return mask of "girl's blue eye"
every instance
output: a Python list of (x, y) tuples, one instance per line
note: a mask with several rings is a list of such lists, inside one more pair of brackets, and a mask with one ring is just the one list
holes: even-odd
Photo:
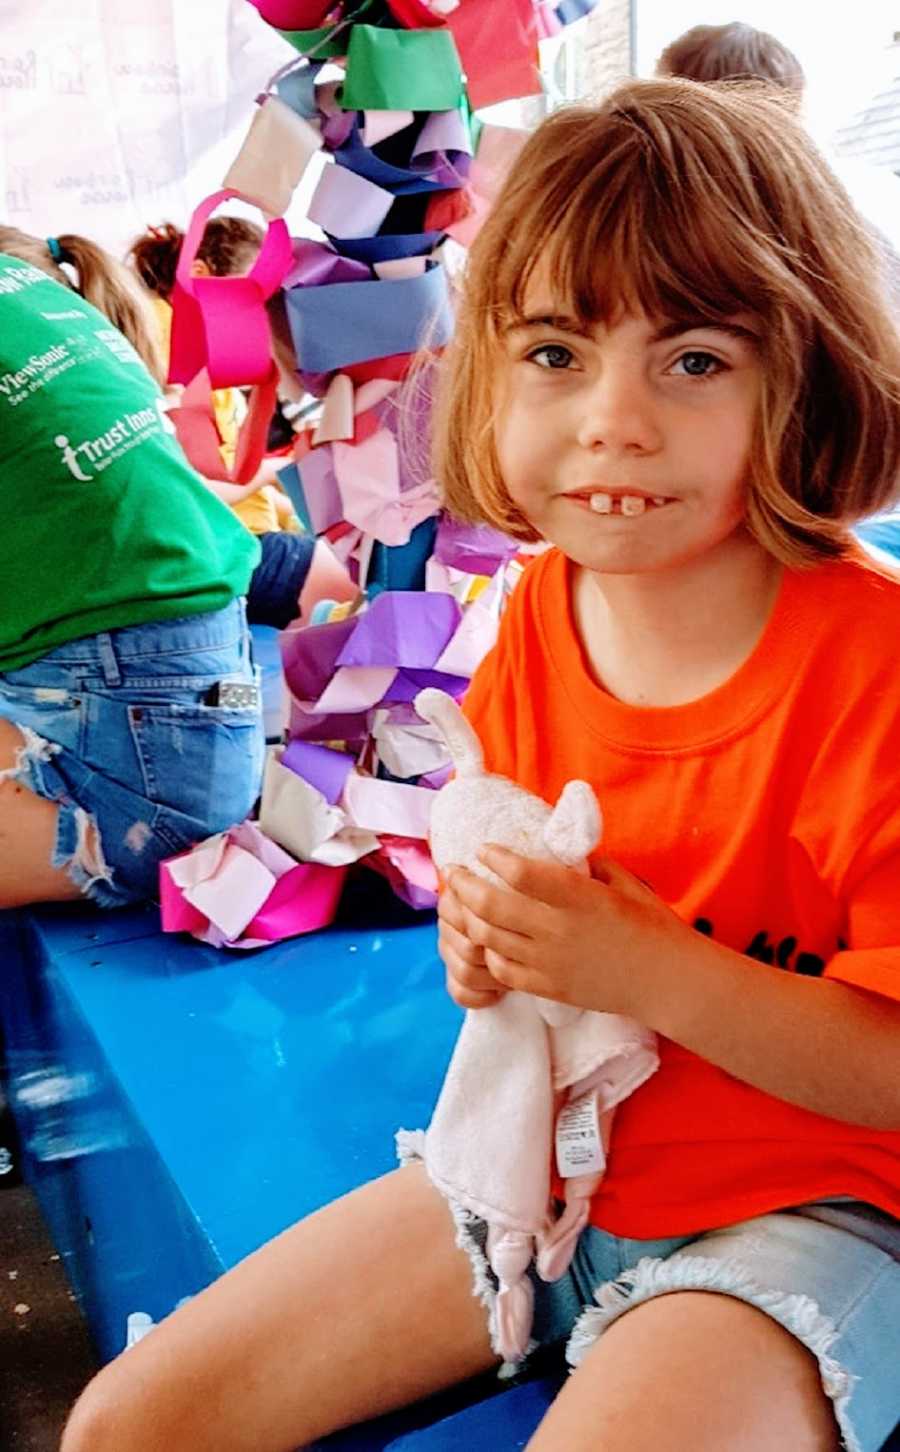
[(696, 378), (704, 378), (713, 376), (720, 371), (724, 366), (719, 359), (710, 353), (702, 350), (689, 350), (682, 354), (676, 362), (681, 368), (684, 375)]
[(556, 344), (549, 344), (536, 349), (528, 355), (529, 361), (536, 363), (541, 367), (552, 370), (566, 369), (573, 360), (573, 355), (569, 349), (562, 345)]

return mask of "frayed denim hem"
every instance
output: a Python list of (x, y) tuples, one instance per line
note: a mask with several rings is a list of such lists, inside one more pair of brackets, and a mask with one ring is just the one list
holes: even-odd
[[(486, 1225), (482, 1219), (450, 1198), (445, 1196), (456, 1230), (455, 1243), (468, 1257), (472, 1273), (472, 1294), (484, 1308), (487, 1316), (492, 1347), (497, 1350), (496, 1308), (498, 1288), (485, 1253)], [(420, 1162), (426, 1165), (425, 1144), (426, 1135), (423, 1130), (410, 1131), (400, 1128), (395, 1137), (397, 1157), (401, 1166)], [(502, 1380), (509, 1379), (523, 1370), (528, 1356), (538, 1343), (532, 1342), (524, 1358), (517, 1362), (503, 1361), (497, 1375)]]
[(840, 1334), (809, 1296), (772, 1290), (756, 1283), (736, 1260), (721, 1260), (683, 1252), (664, 1259), (645, 1257), (613, 1281), (602, 1284), (593, 1293), (598, 1306), (586, 1308), (576, 1323), (566, 1348), (566, 1358), (572, 1369), (579, 1365), (603, 1331), (629, 1309), (660, 1295), (685, 1290), (705, 1291), (729, 1295), (759, 1308), (795, 1336), (817, 1358), (823, 1390), (830, 1400), (846, 1452), (861, 1452), (861, 1446), (851, 1426), (848, 1409), (852, 1390), (858, 1378), (841, 1367), (830, 1353)]
[[(45, 791), (40, 769), (42, 763), (48, 763), (61, 749), (58, 745), (45, 739), (31, 728), (14, 722), (23, 739), (22, 745), (17, 748), (14, 765), (0, 771), (0, 780), (20, 781), (42, 799), (53, 801), (58, 809), (56, 836), (50, 866), (64, 870), (83, 896), (103, 907), (121, 906), (121, 898), (113, 886), (113, 875), (104, 860), (96, 824), (85, 810), (69, 801), (53, 798)], [(95, 841), (92, 845), (89, 835), (92, 827)]]

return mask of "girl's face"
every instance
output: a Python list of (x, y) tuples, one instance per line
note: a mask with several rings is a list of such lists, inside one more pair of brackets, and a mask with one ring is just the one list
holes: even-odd
[(671, 323), (625, 312), (609, 325), (597, 324), (587, 330), (550, 299), (550, 291), (529, 301), (523, 321), (506, 332), (495, 438), (501, 474), (511, 497), (539, 533), (578, 564), (601, 573), (628, 574), (674, 568), (722, 546), (741, 526), (751, 440), (759, 401), (761, 372), (752, 320), (739, 316), (727, 325)]

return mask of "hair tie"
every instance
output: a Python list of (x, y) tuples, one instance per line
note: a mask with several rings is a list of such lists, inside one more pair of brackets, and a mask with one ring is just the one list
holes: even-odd
[(45, 239), (47, 247), (52, 259), (58, 264), (63, 260), (63, 251), (59, 241), (56, 237), (49, 237)]

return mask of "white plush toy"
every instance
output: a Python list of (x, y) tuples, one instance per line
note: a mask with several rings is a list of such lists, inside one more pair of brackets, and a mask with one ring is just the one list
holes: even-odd
[[(421, 1153), (432, 1181), (447, 1196), (459, 1221), (477, 1216), (488, 1223), (487, 1257), (500, 1289), (495, 1298), (488, 1284), (481, 1286), (491, 1307), (495, 1350), (508, 1362), (518, 1361), (528, 1349), (534, 1295), (526, 1272), (535, 1254), (538, 1273), (548, 1281), (563, 1275), (589, 1214), (590, 1198), (603, 1175), (614, 1107), (649, 1077), (659, 1065), (654, 1035), (628, 1018), (578, 1009), (519, 992), (508, 992), (493, 1005), (467, 1013)], [(416, 712), (440, 731), (447, 743), (457, 775), (438, 792), (431, 814), (431, 852), (439, 870), (459, 864), (482, 876), (497, 880), (479, 860), (478, 851), (488, 842), (505, 846), (524, 856), (556, 861), (587, 873), (587, 857), (599, 840), (602, 819), (594, 793), (585, 782), (568, 782), (554, 808), (504, 777), (485, 774), (480, 741), (452, 698), (431, 688), (415, 697)], [(554, 1221), (550, 1193), (550, 1165), (555, 1126), (558, 1171), (564, 1179), (566, 1207)]]

